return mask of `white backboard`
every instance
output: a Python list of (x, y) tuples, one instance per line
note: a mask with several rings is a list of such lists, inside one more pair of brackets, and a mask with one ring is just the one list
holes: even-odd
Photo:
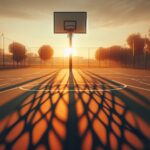
[(54, 12), (54, 33), (69, 33), (67, 32), (72, 31), (74, 33), (86, 33), (87, 16), (87, 12)]

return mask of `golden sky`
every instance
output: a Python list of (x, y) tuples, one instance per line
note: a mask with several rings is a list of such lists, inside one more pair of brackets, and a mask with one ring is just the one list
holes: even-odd
[[(9, 38), (19, 42), (23, 43), (29, 47), (38, 47), (44, 44), (49, 44), (54, 47), (67, 47), (68, 43), (67, 35), (61, 35), (53, 33), (53, 11), (87, 11), (88, 19), (88, 26), (87, 34), (82, 35), (74, 34), (74, 46), (83, 47), (89, 47), (110, 46), (116, 44), (124, 45), (126, 41), (127, 36), (132, 33), (140, 32), (144, 37), (148, 32), (149, 27), (150, 29), (150, 0), (101, 0), (39, 0), (0, 0), (0, 33), (4, 33)], [(64, 53), (58, 48), (58, 50), (55, 50), (55, 56), (60, 56)], [(78, 53), (80, 56), (85, 55), (86, 50), (80, 51)], [(90, 51), (93, 51), (92, 47)]]

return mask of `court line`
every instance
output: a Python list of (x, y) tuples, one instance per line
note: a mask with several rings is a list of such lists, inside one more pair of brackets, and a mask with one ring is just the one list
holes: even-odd
[(121, 87), (113, 89), (104, 89), (106, 90), (100, 89), (102, 90), (91, 89), (85, 90), (87, 89), (81, 90), (83, 89), (78, 89), (70, 90), (72, 89), (64, 90), (31, 90), (20, 87), (19, 87), (21, 90), (26, 91), (34, 91), (32, 92), (37, 91), (44, 91), (57, 92), (66, 92), (73, 91), (71, 92), (76, 91), (74, 92), (82, 91), (80, 92), (85, 91), (100, 91), (98, 92), (107, 91), (118, 91), (123, 89), (127, 87)]
[[(8, 85), (9, 85), (10, 81), (12, 84), (12, 82), (17, 81), (24, 79), (23, 76), (17, 77), (18, 78), (12, 77), (6, 77), (9, 75), (5, 75), (7, 76), (3, 79), (0, 79), (1, 80), (11, 80), (8, 82), (0, 84), (1, 89), (3, 87), (1, 86)], [(24, 77), (28, 79), (29, 77), (28, 76), (24, 75), (26, 76)], [(32, 76), (29, 78), (33, 78), (33, 76)], [(44, 72), (42, 75), (45, 74)], [(36, 74), (38, 73), (33, 73)], [(39, 72), (38, 74), (40, 74)], [(51, 73), (51, 72), (50, 71), (50, 73)], [(13, 80), (12, 81), (12, 79), (13, 79)], [(0, 91), (0, 93), (1, 93), (1, 92)]]
[[(4, 90), (5, 91), (0, 91), (0, 93), (2, 93), (7, 92), (12, 90), (19, 89), (20, 86), (18, 86), (13, 88), (12, 88)], [(51, 77), (52, 75), (51, 74), (46, 77)], [(39, 79), (37, 80), (42, 80), (40, 79)], [(33, 82), (34, 82), (34, 81), (33, 80)], [(25, 83), (25, 85), (26, 85), (26, 84)]]
[[(88, 90), (84, 89), (75, 89), (71, 90), (73, 89), (58, 90), (57, 89), (51, 90), (50, 89), (46, 90), (40, 89), (42, 90), (31, 90), (27, 88), (24, 87), (29, 86), (31, 86), (31, 84), (29, 84), (25, 86), (20, 86), (19, 89), (26, 91), (44, 91), (59, 92), (64, 92), (62, 91), (66, 92), (73, 91), (71, 92), (76, 91), (74, 92), (81, 91), (100, 91), (98, 92), (103, 91), (116, 91), (121, 90), (127, 87), (127, 85), (126, 84), (122, 84), (122, 86), (117, 86), (117, 88), (103, 89), (86, 89)], [(113, 85), (114, 87), (114, 84), (96, 84), (99, 85), (106, 85), (110, 86)], [(85, 85), (85, 83), (78, 83), (78, 85)], [(63, 85), (67, 85), (65, 84), (55, 84), (60, 86)], [(93, 83), (90, 85), (95, 85)], [(120, 82), (116, 81), (119, 83), (122, 83)], [(69, 83), (68, 86), (70, 85)], [(46, 83), (45, 85), (47, 85)]]
[[(61, 83), (48, 84), (44, 83), (46, 84), (41, 84), (44, 85), (55, 86), (59, 86), (57, 85), (61, 86), (66, 85), (64, 86), (69, 85), (67, 86), (72, 85), (76, 85), (75, 83), (71, 83), (70, 85), (70, 83), (66, 83), (60, 84)], [(95, 84), (91, 83), (93, 82), (85, 84), (84, 82), (79, 82), (81, 83), (77, 83), (77, 85), (108, 85), (108, 84), (100, 84), (94, 83)], [(28, 84), (28, 86), (32, 86), (40, 84), (42, 82), (37, 82), (37, 84)], [(114, 84), (110, 84), (109, 85), (113, 85), (114, 87)]]
[(143, 77), (142, 78), (144, 77), (149, 78), (150, 76), (148, 75), (149, 76), (145, 75), (140, 75), (142, 76), (136, 75), (131, 75), (124, 73), (118, 72), (118, 71), (115, 73), (122, 75), (122, 76), (135, 77), (141, 77), (139, 78)]
[(11, 82), (5, 82), (7, 83), (0, 84), (0, 87), (6, 85), (7, 85)]
[(136, 81), (143, 84), (150, 86), (150, 83), (143, 82), (142, 80), (134, 78), (122, 77), (112, 77), (115, 78), (128, 79), (134, 81)]
[[(45, 74), (44, 72), (37, 72), (37, 73), (32, 73), (30, 74), (28, 73), (28, 74), (24, 74), (20, 76), (18, 78), (20, 77), (20, 78), (27, 77), (27, 76), (32, 76), (32, 75), (42, 75)], [(4, 78), (5, 79), (5, 78), (15, 78), (15, 75), (0, 75), (0, 78)], [(48, 73), (51, 73), (51, 72), (48, 72)], [(46, 73), (47, 73), (47, 72)]]
[(150, 91), (150, 89), (148, 89), (140, 87), (127, 84), (127, 86), (132, 87), (143, 90), (148, 91)]
[(150, 86), (150, 83), (146, 83), (140, 80), (137, 80), (138, 82), (143, 84), (148, 85)]
[[(18, 79), (14, 79), (12, 80), (11, 78), (9, 82), (4, 83), (0, 84), (0, 86), (9, 85), (7, 84), (14, 82), (12, 81), (17, 81), (22, 79), (24, 78), (16, 78)], [(9, 80), (8, 78), (7, 80)]]
[[(150, 77), (150, 76), (144, 76), (130, 75), (118, 72), (115, 73), (95, 73), (98, 74), (104, 74), (105, 75), (106, 74), (113, 75), (117, 74), (115, 75), (121, 75), (122, 77), (113, 77), (114, 78), (124, 78), (136, 81), (138, 82), (149, 86), (150, 84), (148, 83), (144, 83), (146, 82), (141, 81), (141, 79), (136, 79), (139, 78), (140, 77), (141, 78), (146, 77), (146, 78)], [(132, 77), (133, 78), (128, 78), (128, 77)], [(124, 77), (122, 76), (126, 76), (127, 77)], [(134, 77), (138, 77), (136, 78)]]
[(16, 87), (2, 91), (0, 91), (0, 93), (2, 93), (14, 90), (18, 88), (19, 87)]
[[(150, 91), (150, 89), (144, 88), (141, 87), (128, 84), (123, 83), (121, 84), (124, 84), (130, 87), (133, 87), (141, 90)], [(126, 77), (111, 77), (114, 78), (124, 78)], [(122, 83), (120, 82), (116, 80), (111, 80), (119, 83)], [(135, 81), (139, 81), (137, 79), (133, 78)], [(126, 76), (127, 79), (131, 79), (132, 78), (127, 78)], [(144, 82), (143, 82), (143, 83), (147, 84)], [(96, 72), (96, 74), (97, 74), (97, 73)], [(141, 80), (141, 82), (142, 82), (142, 81)]]
[[(128, 84), (126, 84), (128, 87), (132, 87), (143, 90), (148, 91), (150, 91), (150, 89), (144, 88), (141, 87)], [(115, 81), (116, 83), (116, 80), (112, 80)], [(124, 84), (126, 83), (122, 83)]]

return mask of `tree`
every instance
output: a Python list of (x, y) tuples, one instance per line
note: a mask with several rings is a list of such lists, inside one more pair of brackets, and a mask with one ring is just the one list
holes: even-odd
[(19, 43), (15, 42), (14, 42), (10, 44), (9, 47), (9, 52), (12, 53), (13, 57), (13, 61), (16, 61), (18, 63), (16, 64), (23, 62), (21, 61), (25, 60), (26, 56), (26, 50), (25, 46)]
[(38, 52), (41, 59), (41, 60), (45, 61), (50, 59), (53, 55), (53, 48), (51, 46), (47, 45), (43, 45), (42, 48), (41, 46)]
[(149, 53), (150, 51), (150, 30), (149, 28), (148, 34), (149, 38), (144, 39), (146, 40), (146, 48), (148, 51)]
[(97, 49), (95, 55), (95, 59), (99, 61), (101, 60), (102, 61), (108, 60), (113, 62), (117, 62), (123, 64), (127, 64), (127, 57), (129, 61), (129, 58), (132, 51), (131, 49), (119, 46), (120, 45), (113, 45), (113, 46), (105, 48), (101, 47)]
[(100, 59), (100, 48), (98, 48), (95, 53), (95, 59), (99, 61)]
[(146, 45), (145, 46), (147, 51), (150, 52), (150, 39), (146, 38), (145, 37), (145, 41)]
[(0, 55), (4, 54), (3, 53), (3, 49), (0, 48)]
[(140, 36), (142, 35), (138, 34), (133, 34), (129, 35), (129, 37), (127, 38), (127, 42), (129, 46), (133, 51), (135, 55), (138, 55), (143, 54), (144, 50), (145, 39)]
[(110, 54), (110, 59), (117, 61), (119, 61), (123, 52), (121, 46), (115, 45), (113, 46), (112, 46), (108, 49), (110, 49), (111, 56)]
[(108, 50), (107, 52), (108, 49), (107, 48), (99, 47), (96, 51), (95, 55), (95, 59), (99, 61), (101, 60), (108, 59), (108, 52), (107, 54)]

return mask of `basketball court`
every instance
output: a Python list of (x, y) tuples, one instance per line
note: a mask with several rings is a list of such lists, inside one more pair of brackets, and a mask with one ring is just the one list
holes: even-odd
[[(150, 120), (148, 115), (150, 111), (149, 105), (150, 79), (150, 72), (142, 70), (122, 69), (111, 69), (73, 69), (70, 81), (70, 73), (67, 69), (59, 70), (54, 70), (44, 69), (39, 72), (35, 69), (33, 74), (33, 69), (25, 69), (21, 71), (25, 74), (20, 76), (18, 73), (19, 70), (7, 71), (1, 73), (0, 80), (3, 81), (0, 87), (0, 94), (1, 98), (0, 105), (0, 125), (1, 143), (0, 148), (4, 147), (8, 148), (11, 147), (18, 149), (23, 146), (27, 148), (38, 148), (63, 149), (84, 149), (111, 148), (115, 149), (119, 147), (126, 148), (136, 149), (138, 148), (145, 149), (149, 147), (149, 126)], [(11, 79), (11, 83), (6, 82)], [(9, 77), (10, 71), (12, 75)], [(6, 77), (5, 74), (9, 74)]]
[[(2, 70), (0, 76), (0, 150), (7, 149), (19, 150), (22, 149), (28, 149), (47, 150), (45, 149), (59, 150), (63, 149), (68, 150), (80, 150), (120, 149), (150, 149), (150, 130), (149, 126), (150, 122), (150, 71), (134, 69), (112, 68), (91, 68), (77, 69), (73, 67), (72, 60), (72, 53), (71, 51), (68, 62), (69, 64), (69, 69), (59, 69), (55, 68), (51, 69), (28, 68), (19, 70)], [(54, 12), (54, 33), (59, 37), (59, 34), (68, 34), (68, 47), (72, 50), (72, 42), (73, 34), (83, 34), (87, 33), (87, 12)]]

